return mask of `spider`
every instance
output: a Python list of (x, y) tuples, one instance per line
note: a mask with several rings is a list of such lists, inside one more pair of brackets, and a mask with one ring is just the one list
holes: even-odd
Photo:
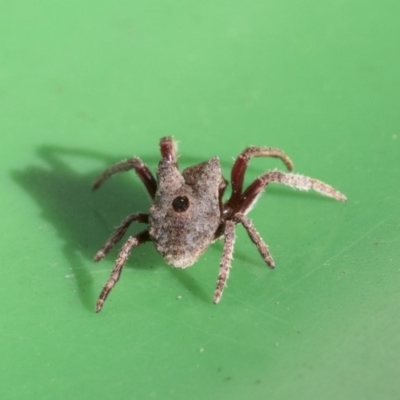
[(236, 158), (231, 173), (232, 192), (227, 202), (222, 200), (228, 181), (223, 178), (218, 157), (214, 157), (209, 160), (187, 168), (181, 173), (178, 168), (176, 152), (176, 144), (172, 137), (162, 137), (159, 144), (161, 160), (156, 171), (156, 180), (146, 164), (136, 157), (122, 161), (106, 169), (93, 184), (93, 189), (99, 188), (105, 180), (112, 175), (123, 171), (134, 170), (145, 186), (153, 202), (148, 213), (135, 213), (127, 216), (94, 257), (95, 261), (100, 261), (124, 235), (132, 222), (148, 224), (147, 228), (136, 235), (130, 236), (121, 249), (110, 277), (101, 292), (96, 305), (96, 313), (101, 310), (107, 297), (119, 279), (123, 268), (132, 249), (150, 240), (167, 263), (177, 268), (185, 268), (191, 266), (216, 239), (224, 238), (224, 244), (217, 282), (213, 300), (215, 304), (219, 302), (228, 278), (233, 256), (235, 237), (235, 225), (242, 224), (264, 260), (269, 267), (274, 268), (274, 261), (267, 246), (255, 228), (252, 222), (246, 215), (269, 183), (277, 183), (307, 191), (311, 189), (339, 201), (345, 201), (346, 197), (340, 192), (324, 182), (302, 175), (274, 170), (267, 171), (252, 182), (247, 188), (243, 187), (245, 171), (252, 157), (272, 157), (280, 159), (289, 171), (293, 171), (293, 162), (281, 149), (266, 147), (248, 147)]

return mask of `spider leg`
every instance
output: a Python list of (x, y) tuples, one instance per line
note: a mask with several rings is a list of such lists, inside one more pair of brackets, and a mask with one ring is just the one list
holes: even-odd
[(102, 185), (104, 181), (112, 175), (121, 172), (128, 171), (134, 169), (136, 173), (141, 180), (144, 184), (151, 198), (154, 198), (155, 193), (157, 188), (157, 184), (155, 179), (153, 175), (147, 166), (139, 158), (136, 157), (119, 162), (113, 165), (104, 171), (96, 180), (93, 184), (92, 187), (93, 190), (98, 189)]
[(176, 143), (173, 139), (173, 138), (169, 136), (170, 137), (164, 137), (160, 139), (160, 143), (159, 144), (161, 155), (163, 159), (176, 165), (177, 167), (177, 161), (176, 152), (177, 148)]
[(233, 254), (235, 238), (235, 222), (230, 220), (225, 222), (224, 240), (225, 240), (222, 258), (221, 258), (218, 278), (213, 300), (214, 304), (217, 304), (221, 298), (228, 278), (232, 260), (233, 258)]
[(252, 222), (248, 217), (243, 214), (235, 214), (235, 218), (243, 225), (252, 241), (256, 246), (261, 256), (268, 265), (269, 267), (274, 268), (275, 266), (274, 261), (269, 251), (268, 247), (260, 235), (255, 228)]
[(100, 312), (107, 297), (119, 279), (120, 275), (125, 264), (129, 256), (131, 249), (138, 246), (143, 243), (147, 241), (151, 240), (147, 229), (137, 235), (129, 237), (127, 241), (122, 247), (117, 259), (114, 267), (108, 280), (103, 288), (97, 301), (95, 311)]
[(313, 190), (323, 195), (339, 201), (346, 201), (346, 196), (331, 186), (323, 182), (316, 179), (298, 174), (289, 173), (285, 173), (277, 170), (273, 170), (266, 173), (257, 178), (244, 192), (242, 195), (238, 212), (245, 214), (250, 210), (252, 205), (254, 204), (258, 197), (268, 184), (272, 182), (280, 183), (287, 186), (306, 191)]
[(224, 211), (224, 207), (223, 198), (228, 182), (225, 178), (222, 177), (223, 180), (222, 181), (219, 186), (218, 195), (219, 207), (221, 215), (222, 215)]
[(99, 261), (105, 257), (105, 256), (115, 245), (123, 236), (126, 232), (131, 223), (135, 221), (141, 223), (148, 223), (148, 214), (139, 213), (135, 213), (130, 215), (126, 217), (118, 227), (110, 238), (106, 242), (103, 246), (96, 254), (94, 258), (95, 261)]
[(238, 156), (232, 168), (231, 174), (232, 190), (231, 196), (226, 203), (226, 209), (233, 209), (234, 214), (235, 209), (240, 202), (240, 199), (242, 194), (245, 171), (252, 157), (272, 157), (281, 159), (290, 172), (293, 170), (293, 163), (289, 157), (281, 150), (276, 148), (262, 147), (248, 147)]

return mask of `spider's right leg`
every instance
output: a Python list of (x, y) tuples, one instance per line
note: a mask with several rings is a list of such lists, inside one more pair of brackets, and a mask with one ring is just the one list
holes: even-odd
[(96, 180), (93, 184), (92, 187), (94, 190), (98, 188), (102, 185), (104, 181), (112, 175), (120, 172), (127, 171), (134, 169), (136, 173), (141, 180), (144, 184), (148, 192), (153, 200), (155, 193), (157, 189), (157, 183), (153, 175), (147, 166), (139, 158), (135, 157), (130, 159), (122, 161), (113, 165), (104, 171)]
[(235, 217), (244, 227), (253, 243), (255, 244), (261, 256), (271, 269), (275, 267), (274, 261), (272, 257), (268, 247), (260, 235), (255, 228), (252, 222), (248, 217), (243, 214), (237, 213)]
[(97, 252), (94, 258), (95, 261), (100, 261), (115, 245), (123, 236), (126, 232), (131, 223), (135, 221), (141, 223), (148, 223), (148, 214), (139, 213), (135, 213), (130, 215), (124, 219), (120, 225), (113, 234), (106, 242), (102, 248)]
[(232, 193), (225, 205), (225, 210), (232, 210), (233, 215), (237, 210), (237, 208), (240, 202), (243, 189), (244, 176), (247, 167), (252, 157), (272, 157), (281, 159), (290, 172), (293, 170), (293, 163), (289, 157), (281, 150), (276, 148), (262, 147), (248, 147), (238, 156), (232, 168), (231, 173)]
[(269, 183), (273, 182), (278, 183), (297, 189), (306, 191), (313, 190), (323, 195), (339, 201), (346, 201), (346, 196), (331, 186), (319, 180), (303, 175), (283, 172), (276, 170), (271, 170), (260, 176), (246, 189), (242, 195), (238, 212), (245, 214), (250, 210), (252, 206), (256, 201), (258, 197)]
[(222, 297), (223, 291), (226, 285), (226, 282), (229, 276), (229, 272), (231, 267), (231, 263), (233, 259), (233, 254), (235, 238), (235, 222), (231, 220), (227, 220), (225, 223), (224, 232), (224, 240), (225, 240), (222, 258), (221, 258), (218, 278), (213, 300), (214, 304), (218, 303)]
[(151, 240), (149, 234), (148, 229), (134, 236), (131, 236), (123, 246), (119, 254), (114, 267), (108, 280), (103, 288), (97, 301), (95, 311), (100, 312), (107, 297), (119, 279), (123, 268), (129, 256), (131, 249), (138, 246), (143, 243)]

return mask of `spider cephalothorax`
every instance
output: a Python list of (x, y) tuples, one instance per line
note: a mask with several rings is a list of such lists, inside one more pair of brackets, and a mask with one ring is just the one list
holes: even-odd
[(92, 186), (96, 190), (108, 177), (116, 173), (133, 169), (142, 181), (153, 201), (148, 214), (138, 213), (132, 214), (125, 218), (95, 257), (96, 262), (101, 260), (123, 236), (132, 222), (147, 223), (149, 228), (134, 236), (130, 236), (121, 249), (110, 277), (103, 289), (96, 305), (96, 312), (100, 311), (108, 295), (118, 280), (132, 248), (151, 240), (167, 263), (178, 268), (185, 268), (193, 264), (212, 242), (222, 237), (224, 238), (224, 246), (214, 298), (214, 303), (218, 303), (221, 297), (228, 278), (233, 253), (235, 237), (235, 225), (241, 222), (266, 263), (273, 269), (274, 262), (267, 246), (254, 227), (250, 219), (246, 216), (262, 191), (271, 181), (303, 190), (313, 190), (340, 201), (345, 201), (346, 197), (328, 184), (306, 176), (274, 170), (268, 171), (257, 178), (247, 188), (243, 189), (244, 173), (251, 157), (273, 157), (281, 159), (290, 172), (293, 168), (293, 163), (284, 152), (276, 148), (258, 147), (248, 147), (237, 157), (231, 172), (232, 193), (227, 201), (223, 202), (222, 198), (228, 183), (223, 177), (218, 157), (188, 168), (181, 173), (178, 168), (175, 143), (171, 137), (165, 137), (160, 140), (161, 161), (156, 171), (157, 181), (146, 165), (137, 157), (123, 161), (112, 166), (102, 173)]

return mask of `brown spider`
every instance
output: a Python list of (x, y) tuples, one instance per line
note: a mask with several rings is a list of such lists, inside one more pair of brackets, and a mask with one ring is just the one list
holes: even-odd
[(124, 235), (132, 221), (148, 224), (148, 228), (136, 235), (130, 236), (121, 249), (111, 274), (100, 295), (96, 305), (96, 313), (101, 310), (104, 302), (118, 280), (132, 248), (136, 247), (147, 241), (153, 241), (156, 248), (168, 264), (178, 268), (185, 268), (192, 265), (199, 257), (215, 240), (224, 237), (224, 246), (213, 303), (219, 303), (228, 278), (233, 254), (235, 235), (235, 225), (241, 223), (269, 267), (274, 268), (274, 262), (267, 246), (246, 215), (255, 203), (262, 192), (269, 183), (275, 182), (303, 190), (313, 189), (323, 195), (342, 201), (347, 200), (344, 195), (329, 185), (318, 180), (302, 175), (271, 170), (261, 175), (245, 189), (243, 188), (244, 176), (248, 163), (252, 157), (273, 157), (281, 159), (289, 171), (293, 171), (293, 162), (282, 150), (265, 147), (248, 147), (237, 157), (231, 172), (232, 194), (226, 202), (221, 201), (228, 183), (223, 177), (218, 157), (214, 157), (209, 160), (187, 168), (181, 173), (178, 168), (176, 153), (176, 144), (171, 137), (165, 137), (160, 140), (160, 150), (162, 158), (156, 171), (157, 181), (143, 161), (136, 157), (117, 163), (106, 170), (99, 176), (93, 185), (93, 189), (97, 189), (107, 178), (116, 173), (133, 169), (144, 184), (153, 201), (148, 214), (138, 213), (128, 215), (95, 256), (95, 261), (100, 261)]

